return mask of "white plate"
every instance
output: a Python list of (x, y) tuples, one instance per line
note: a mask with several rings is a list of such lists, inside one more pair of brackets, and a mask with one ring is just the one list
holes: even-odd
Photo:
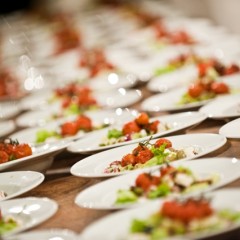
[(54, 201), (48, 198), (35, 198), (31, 197), (33, 198), (24, 198), (9, 200), (1, 202), (0, 201), (0, 206), (2, 213), (3, 217), (4, 216), (12, 215), (13, 216), (20, 221), (21, 221), (21, 225), (15, 229), (8, 233), (4, 234), (4, 236), (8, 236), (13, 234), (18, 233), (33, 227), (45, 221), (55, 214), (58, 208), (58, 204)]
[(198, 72), (196, 66), (192, 65), (188, 65), (183, 67), (182, 67), (170, 73), (167, 73), (154, 78), (148, 83), (147, 87), (150, 91), (157, 92), (165, 92), (174, 88), (179, 87), (187, 86), (190, 83), (195, 79), (197, 78)]
[(4, 102), (0, 103), (0, 119), (3, 118), (1, 119), (11, 118), (18, 114), (20, 112), (20, 108), (19, 104), (15, 101), (11, 101), (7, 102)]
[[(137, 102), (142, 98), (142, 94), (140, 90), (131, 90), (123, 88), (118, 88), (120, 89), (114, 89), (110, 91), (98, 92), (93, 92), (93, 96), (101, 107), (107, 108), (111, 108), (126, 107), (131, 105)], [(49, 107), (49, 99), (51, 99), (53, 95), (53, 91), (51, 90), (42, 90), (40, 91), (35, 93), (28, 96), (21, 100), (20, 105), (23, 110), (45, 109)]]
[[(135, 118), (138, 112), (137, 111), (128, 109), (128, 111), (126, 110), (118, 109), (114, 111), (112, 110), (103, 110), (88, 112), (85, 115), (89, 117), (92, 121), (93, 126), (97, 127), (102, 125), (105, 124), (122, 123), (124, 119), (126, 122)], [(23, 142), (37, 145), (36, 140), (37, 132), (44, 130), (51, 131), (55, 131), (60, 132), (60, 126), (64, 123), (69, 121), (73, 121), (78, 117), (76, 116), (71, 116), (63, 118), (53, 121), (52, 121), (45, 125), (41, 127), (36, 127), (24, 129), (15, 133), (10, 136), (11, 137), (9, 138), (16, 139), (20, 142)], [(97, 131), (85, 132), (80, 130), (76, 135), (72, 136), (67, 136), (60, 139), (52, 139), (49, 141), (54, 142), (62, 141), (63, 139), (67, 141), (72, 141), (81, 138), (90, 133), (96, 132)], [(48, 140), (45, 141), (48, 142)]]
[[(113, 173), (104, 173), (104, 169), (109, 166), (110, 163), (116, 160), (120, 160), (123, 156), (131, 152), (134, 148), (138, 146), (138, 144), (133, 144), (124, 146), (117, 148), (108, 150), (88, 157), (83, 159), (72, 166), (70, 172), (74, 175), (80, 177), (106, 177), (115, 176), (128, 173), (128, 171)], [(174, 148), (182, 148), (186, 147), (193, 146), (202, 150), (197, 155), (180, 160), (178, 162), (184, 161), (199, 157), (209, 153), (223, 146), (226, 142), (226, 137), (216, 134), (189, 134), (185, 135), (181, 135), (169, 137), (166, 138), (171, 141)], [(150, 141), (155, 143), (155, 140)], [(152, 168), (158, 168), (156, 166)]]
[(205, 104), (211, 100), (206, 100), (192, 103), (184, 104), (179, 105), (178, 103), (181, 99), (182, 95), (187, 92), (187, 87), (182, 87), (184, 88), (179, 88), (175, 90), (170, 91), (166, 93), (162, 93), (154, 95), (146, 99), (142, 102), (140, 107), (143, 111), (156, 112), (165, 111), (169, 111), (184, 110), (192, 108), (199, 107)]
[(137, 102), (142, 98), (142, 94), (140, 90), (131, 90), (123, 88), (118, 88), (120, 89), (110, 91), (100, 92), (96, 92), (94, 95), (99, 105), (105, 108), (114, 108), (127, 107)]
[[(108, 216), (97, 221), (86, 228), (82, 233), (82, 240), (103, 239), (108, 240), (127, 239), (130, 226), (132, 220), (137, 218), (138, 219), (145, 219), (160, 209), (162, 201), (156, 201), (139, 208), (121, 211)], [(213, 197), (211, 202), (214, 209), (223, 209), (227, 208), (232, 210), (239, 211), (240, 207), (240, 190), (234, 189), (219, 190), (210, 194)], [(200, 235), (200, 233), (193, 236), (193, 235), (189, 238), (185, 235), (177, 237), (178, 240), (189, 239), (194, 239), (202, 237), (209, 237), (221, 233), (233, 230), (240, 227), (240, 223), (232, 225), (232, 227), (222, 228), (214, 232), (210, 232)], [(114, 231), (109, 231), (114, 227)], [(172, 237), (167, 239), (173, 239)]]
[(15, 130), (16, 127), (13, 121), (11, 120), (7, 121), (0, 121), (0, 137), (2, 137), (10, 133)]
[[(70, 144), (67, 150), (71, 152), (77, 153), (81, 153), (85, 154), (87, 153), (105, 150), (111, 148), (130, 144), (138, 142), (149, 139), (149, 136), (145, 137), (115, 144), (106, 146), (99, 146), (99, 144), (106, 135), (107, 137), (108, 130), (113, 128), (122, 129), (123, 124), (118, 126), (115, 126), (100, 130), (81, 139), (75, 142)], [(150, 118), (150, 121), (158, 120), (163, 123), (167, 124), (172, 128), (168, 130), (162, 131), (152, 135), (153, 138), (155, 138), (176, 132), (177, 131), (181, 130), (201, 122), (207, 118), (204, 114), (199, 114), (199, 112), (187, 112), (185, 113), (181, 113), (163, 116), (152, 118)]]
[(209, 118), (218, 119), (236, 117), (240, 117), (240, 94), (236, 94), (238, 95), (231, 95), (219, 97), (207, 104), (199, 109), (199, 111), (206, 114)]
[[(152, 200), (146, 198), (136, 203), (122, 204), (115, 205), (114, 203), (117, 197), (118, 190), (123, 189), (128, 189), (132, 186), (135, 185), (135, 181), (138, 175), (144, 172), (150, 172), (145, 170), (136, 171), (136, 172), (113, 178), (107, 180), (90, 187), (79, 193), (75, 199), (75, 203), (81, 207), (95, 209), (119, 209), (131, 207), (138, 207), (142, 205), (152, 201)], [(206, 175), (216, 174), (220, 177), (219, 181), (215, 184), (205, 189), (200, 189), (190, 194), (193, 195), (200, 194), (204, 192), (210, 191), (225, 185), (239, 178), (240, 176), (240, 161), (235, 158), (207, 158), (191, 161), (178, 163), (177, 161), (170, 164), (173, 166), (181, 166), (186, 167), (192, 171), (196, 175)]]
[(232, 138), (239, 139), (240, 137), (240, 129), (239, 131), (240, 125), (240, 118), (239, 118), (237, 119), (236, 119), (226, 124), (219, 129), (219, 133), (228, 138)]
[(67, 229), (50, 229), (48, 230), (37, 230), (19, 234), (12, 236), (7, 237), (6, 240), (31, 240), (35, 239), (48, 240), (75, 240), (79, 239), (75, 233)]
[(52, 144), (44, 144), (34, 147), (32, 147), (32, 150), (33, 154), (29, 156), (15, 160), (0, 164), (0, 172), (4, 171), (23, 170), (41, 171), (46, 170), (47, 166), (48, 168), (54, 159), (52, 157), (58, 153), (66, 148), (69, 144), (69, 142), (63, 141), (59, 141), (59, 142)]
[[(83, 114), (91, 118), (94, 122), (110, 124), (119, 123), (130, 120), (136, 115), (137, 115), (137, 111), (136, 110), (128, 109), (123, 109), (119, 108), (115, 110), (108, 109), (110, 110), (101, 110), (87, 111)], [(43, 126), (50, 122), (55, 120), (50, 116), (61, 112), (60, 108), (58, 108), (55, 104), (53, 108), (51, 107), (44, 110), (33, 111), (27, 112), (19, 116), (16, 120), (16, 124), (21, 127), (26, 127)]]
[(133, 87), (137, 82), (137, 78), (135, 75), (131, 74), (123, 73), (118, 73), (113, 71), (111, 72), (104, 73), (92, 79), (88, 82), (88, 86), (92, 89), (94, 90), (103, 91), (121, 88), (126, 88)]
[(5, 192), (8, 195), (4, 198), (0, 200), (1, 201), (10, 199), (20, 195), (36, 187), (43, 182), (44, 178), (44, 175), (38, 172), (28, 171), (17, 171), (13, 172), (10, 172), (0, 173), (0, 190)]

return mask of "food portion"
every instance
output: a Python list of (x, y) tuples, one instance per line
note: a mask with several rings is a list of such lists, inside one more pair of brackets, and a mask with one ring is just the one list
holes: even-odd
[(175, 45), (179, 44), (188, 45), (192, 45), (196, 43), (196, 41), (187, 31), (179, 29), (176, 29), (173, 31), (167, 28), (163, 21), (158, 21), (152, 25), (155, 35), (156, 40), (159, 41), (164, 44), (168, 44)]
[(31, 147), (27, 144), (23, 143), (20, 144), (17, 140), (8, 139), (3, 142), (0, 143), (0, 163), (6, 163), (6, 162), (22, 158), (32, 155), (32, 151)]
[(92, 120), (88, 117), (85, 115), (79, 115), (75, 120), (71, 121), (67, 121), (60, 125), (59, 125), (58, 129), (52, 131), (44, 129), (41, 130), (36, 133), (36, 138), (35, 142), (37, 143), (50, 142), (67, 137), (75, 136), (80, 133), (84, 133), (103, 128), (109, 125), (103, 124), (98, 126), (94, 126)]
[(178, 104), (182, 105), (190, 103), (198, 102), (214, 98), (219, 95), (232, 93), (230, 87), (225, 83), (221, 81), (217, 80), (218, 77), (228, 75), (239, 72), (239, 67), (233, 64), (227, 67), (223, 65), (218, 61), (213, 59), (209, 59), (204, 62), (202, 62), (197, 65), (198, 69), (198, 79), (196, 79), (194, 83), (190, 84), (186, 93), (184, 93)]
[(197, 150), (193, 147), (180, 148), (178, 149), (173, 147), (171, 141), (165, 138), (161, 138), (156, 140), (154, 144), (150, 143), (149, 140), (144, 142), (139, 143), (139, 145), (130, 153), (122, 157), (121, 161), (117, 160), (112, 162), (104, 171), (106, 173), (113, 173), (133, 170), (147, 167), (151, 167), (178, 160), (188, 157), (197, 155), (199, 150)]
[(220, 230), (229, 228), (235, 224), (240, 222), (240, 213), (229, 209), (215, 210), (211, 205), (209, 201), (203, 198), (195, 199), (192, 198), (184, 200), (177, 200), (167, 201), (163, 203), (161, 209), (146, 219), (134, 219), (131, 224), (130, 229), (130, 234), (128, 239), (134, 239), (155, 240), (166, 239), (173, 236), (189, 234), (190, 238), (196, 233), (198, 234), (205, 233), (216, 232)]
[(163, 74), (170, 73), (184, 66), (192, 64), (195, 64), (201, 61), (201, 58), (197, 55), (193, 53), (190, 53), (186, 54), (181, 54), (174, 58), (170, 60), (169, 61), (167, 65), (161, 68), (157, 68), (155, 71), (155, 75), (158, 76)]
[(19, 226), (19, 224), (15, 218), (11, 216), (8, 216), (4, 217), (1, 212), (1, 209), (0, 212), (0, 235), (2, 235), (9, 232), (13, 230)]
[(94, 48), (90, 49), (82, 49), (81, 52), (81, 58), (79, 64), (80, 67), (83, 67), (88, 69), (89, 71), (89, 77), (91, 78), (95, 77), (104, 71), (107, 71), (116, 70), (116, 67), (108, 61), (105, 54), (103, 50), (98, 48)]
[(89, 87), (83, 86), (77, 82), (72, 82), (74, 83), (70, 83), (65, 86), (61, 88), (57, 88), (54, 93), (54, 94), (53, 98), (49, 101), (53, 102), (56, 100), (60, 100), (63, 113), (61, 116), (55, 116), (55, 118), (74, 114), (79, 114), (84, 112), (85, 111), (99, 108), (97, 101), (93, 95), (92, 91)]
[(219, 176), (215, 174), (209, 174), (208, 176), (202, 177), (195, 174), (189, 169), (181, 166), (176, 168), (168, 164), (162, 167), (158, 173), (142, 173), (138, 175), (135, 181), (135, 184), (128, 189), (122, 189), (118, 190), (116, 199), (115, 204), (119, 204), (134, 203), (146, 199), (154, 199), (171, 195), (172, 196), (177, 196), (181, 194), (186, 194), (197, 191), (206, 189), (206, 188), (214, 184), (219, 181)]
[(99, 146), (106, 146), (131, 140), (140, 138), (152, 135), (153, 134), (171, 129), (168, 125), (157, 120), (151, 122), (148, 115), (147, 114), (143, 112), (138, 115), (134, 120), (127, 123), (119, 130), (117, 129), (110, 129), (108, 132), (107, 136), (103, 138)]

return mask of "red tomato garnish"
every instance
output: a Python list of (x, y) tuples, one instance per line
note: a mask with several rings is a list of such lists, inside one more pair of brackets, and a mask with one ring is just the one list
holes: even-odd
[(143, 151), (148, 149), (147, 146), (139, 144), (132, 152), (133, 155), (136, 156), (137, 156), (140, 151)]
[(203, 86), (200, 84), (193, 84), (189, 87), (188, 92), (188, 93), (191, 97), (196, 98), (200, 96), (203, 92), (204, 90)]
[(9, 157), (7, 153), (4, 151), (0, 151), (0, 163), (3, 163), (8, 162)]
[(133, 122), (129, 122), (124, 125), (122, 131), (124, 135), (128, 135), (134, 133), (140, 132), (141, 130), (141, 129), (137, 124), (135, 121), (131, 121)]
[(135, 165), (136, 164), (136, 160), (134, 155), (132, 154), (128, 154), (126, 155), (122, 158), (121, 165), (122, 167), (126, 166), (130, 164)]
[(134, 158), (136, 158), (136, 162), (139, 163), (143, 164), (152, 158), (154, 155), (151, 151), (152, 150), (147, 149), (146, 150), (140, 151), (136, 157)]
[(202, 219), (211, 215), (212, 215), (213, 211), (208, 202), (203, 200), (191, 200), (191, 199), (185, 202), (170, 201), (164, 202), (162, 206), (161, 213), (162, 215), (171, 219), (177, 220), (182, 222), (186, 224), (190, 223), (192, 220), (197, 219)]
[(92, 129), (92, 122), (90, 118), (86, 116), (82, 115), (80, 116), (76, 119), (76, 121), (78, 128), (79, 129), (87, 131), (91, 131)]
[(149, 132), (153, 133), (157, 133), (158, 131), (158, 126), (160, 122), (159, 120), (155, 120), (154, 122), (150, 123), (146, 126), (145, 125), (145, 129)]
[(213, 82), (211, 85), (211, 89), (214, 93), (218, 94), (222, 94), (229, 93), (229, 88), (225, 83), (221, 82)]
[(13, 146), (13, 153), (12, 153), (16, 159), (22, 158), (27, 156), (32, 155), (32, 151), (31, 147), (27, 144), (18, 144), (20, 145)]
[(240, 67), (237, 65), (236, 64), (232, 64), (232, 65), (226, 68), (225, 69), (225, 73), (223, 74), (228, 75), (229, 75), (240, 72)]
[(175, 171), (176, 169), (174, 167), (170, 166), (165, 166), (167, 167), (161, 167), (160, 172), (161, 177), (163, 177), (165, 175)]
[(147, 191), (150, 187), (152, 183), (151, 178), (151, 176), (150, 175), (146, 173), (141, 173), (143, 174), (140, 174), (137, 178), (135, 182), (136, 186), (141, 188), (145, 191)]
[(164, 144), (165, 144), (165, 148), (169, 148), (173, 146), (172, 145), (171, 141), (168, 141), (170, 140), (163, 138), (158, 139), (155, 143), (154, 146), (156, 148), (157, 148)]
[(149, 118), (147, 114), (143, 112), (144, 113), (140, 113), (135, 120), (135, 122), (139, 125), (145, 125), (149, 123)]
[(69, 136), (75, 135), (78, 131), (78, 129), (79, 131), (78, 126), (76, 122), (67, 122), (62, 125), (61, 126), (61, 134), (62, 136), (71, 135)]

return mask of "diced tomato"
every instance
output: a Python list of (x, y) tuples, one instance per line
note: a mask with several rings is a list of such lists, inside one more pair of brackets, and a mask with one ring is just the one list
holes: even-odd
[(8, 162), (9, 157), (7, 153), (4, 151), (0, 151), (0, 163), (3, 163)]
[(139, 125), (145, 125), (149, 123), (149, 118), (147, 114), (143, 112), (139, 114), (135, 120), (135, 122)]
[(14, 158), (17, 159), (22, 158), (27, 156), (32, 155), (32, 151), (31, 147), (27, 144), (18, 144), (20, 145), (13, 146), (12, 155), (14, 155)]
[(170, 166), (165, 166), (167, 167), (161, 167), (160, 172), (161, 177), (162, 177), (170, 173), (175, 171), (176, 169), (174, 167)]
[(203, 200), (193, 200), (189, 199), (189, 200), (185, 202), (169, 201), (164, 202), (162, 206), (161, 213), (163, 216), (176, 220), (180, 221), (186, 224), (190, 222), (195, 219), (202, 219), (211, 215), (212, 215), (213, 211), (208, 202)]
[(238, 65), (234, 64), (232, 64), (232, 65), (226, 68), (225, 69), (225, 75), (229, 75), (240, 72), (240, 67)]
[(213, 82), (211, 85), (211, 89), (214, 93), (218, 94), (222, 94), (229, 93), (229, 88), (225, 83), (221, 82)]
[(121, 166), (123, 167), (128, 165), (131, 164), (134, 166), (136, 164), (136, 160), (134, 155), (132, 154), (128, 154), (124, 156), (121, 161)]
[(124, 135), (128, 135), (134, 133), (140, 132), (141, 130), (141, 129), (137, 124), (135, 121), (131, 121), (133, 122), (129, 122), (124, 125), (122, 130)]
[(141, 188), (145, 191), (147, 191), (150, 187), (152, 184), (151, 177), (150, 175), (146, 173), (141, 173), (143, 174), (140, 174), (137, 178), (135, 182), (136, 186)]
[(159, 120), (156, 120), (151, 123), (149, 123), (146, 127), (145, 125), (145, 129), (149, 132), (153, 133), (157, 133), (158, 131), (158, 126), (160, 122)]
[(148, 149), (147, 146), (139, 144), (134, 150), (133, 148), (132, 154), (135, 156), (137, 156), (140, 151), (143, 151)]
[(76, 121), (78, 128), (79, 129), (87, 131), (91, 131), (92, 129), (92, 122), (90, 118), (86, 116), (82, 115), (80, 116), (76, 119)]
[(183, 31), (177, 31), (172, 33), (171, 33), (169, 37), (170, 42), (174, 44), (190, 44), (194, 43), (193, 39), (192, 38), (187, 32)]
[(61, 126), (61, 134), (62, 136), (71, 135), (69, 136), (75, 135), (78, 131), (78, 124), (75, 122), (67, 122), (62, 125)]
[(165, 144), (165, 148), (169, 148), (173, 146), (172, 145), (171, 141), (168, 141), (170, 140), (163, 138), (158, 139), (155, 143), (154, 146), (155, 147), (157, 148), (163, 145), (164, 144)]
[(203, 93), (204, 89), (202, 85), (200, 84), (194, 84), (190, 85), (190, 86), (188, 90), (188, 93), (191, 97), (196, 98), (198, 97)]
[(210, 67), (213, 67), (215, 61), (213, 60), (210, 60), (202, 62), (197, 65), (198, 69), (198, 76), (201, 77), (205, 76), (207, 72)]
[(144, 150), (139, 152), (137, 156), (134, 158), (136, 158), (136, 162), (139, 163), (143, 164), (145, 163), (153, 157), (155, 155), (150, 151), (152, 150), (146, 149)]

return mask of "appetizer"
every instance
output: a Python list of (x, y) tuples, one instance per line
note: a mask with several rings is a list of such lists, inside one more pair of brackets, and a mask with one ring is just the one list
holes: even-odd
[[(57, 88), (54, 93), (54, 97), (49, 101), (61, 100), (62, 107), (64, 114), (63, 113), (64, 116), (74, 114), (79, 114), (87, 110), (95, 109), (99, 107), (97, 101), (94, 97), (91, 89), (85, 86), (83, 86), (76, 82), (73, 82), (61, 88)], [(59, 116), (54, 116), (57, 117)]]
[(171, 31), (160, 21), (153, 24), (153, 27), (155, 34), (156, 39), (159, 40), (164, 43), (169, 44), (175, 45), (178, 44), (191, 45), (196, 43), (196, 42), (191, 35), (184, 30), (177, 30)]
[(108, 125), (93, 126), (92, 120), (88, 117), (84, 115), (80, 115), (73, 121), (68, 121), (61, 124), (57, 130), (50, 131), (45, 129), (41, 130), (36, 133), (36, 143), (39, 143), (55, 141), (57, 139), (59, 139), (67, 137), (75, 136), (80, 133), (93, 131), (94, 130), (100, 129), (107, 126)]
[(84, 67), (89, 69), (90, 74), (89, 75), (90, 78), (92, 78), (96, 76), (102, 72), (105, 71), (115, 70), (116, 69), (115, 66), (108, 62), (103, 50), (101, 49), (96, 48), (94, 49), (84, 49), (81, 51), (81, 55), (80, 64), (79, 62), (80, 67)]
[(114, 161), (105, 169), (104, 173), (109, 173), (127, 171), (148, 167), (151, 167), (161, 165), (165, 163), (173, 161), (178, 160), (198, 154), (198, 150), (193, 147), (189, 147), (182, 149), (177, 149), (172, 147), (172, 142), (167, 139), (161, 138), (156, 140), (154, 144), (150, 144), (149, 140), (144, 142), (140, 142), (138, 146), (130, 153), (124, 156), (120, 161), (118, 160)]
[(152, 215), (146, 219), (134, 219), (131, 224), (130, 229), (130, 235), (128, 239), (137, 239), (152, 240), (167, 239), (174, 236), (190, 234), (198, 233), (196, 234), (213, 232), (220, 229), (224, 228), (228, 228), (232, 226), (240, 221), (240, 213), (227, 209), (217, 210), (213, 209), (209, 201), (202, 197), (198, 199), (190, 198), (182, 201), (178, 200), (167, 201), (163, 203), (160, 210)]
[(190, 64), (194, 64), (201, 61), (201, 58), (195, 54), (194, 53), (190, 53), (188, 54), (181, 54), (176, 57), (173, 59), (171, 59), (165, 67), (159, 68), (155, 70), (155, 75), (158, 76), (163, 74), (170, 73), (182, 67)]
[(210, 175), (204, 178), (196, 175), (190, 169), (183, 167), (175, 167), (168, 165), (161, 167), (160, 171), (156, 174), (150, 173), (142, 173), (138, 175), (135, 181), (135, 184), (128, 189), (120, 189), (117, 193), (117, 197), (115, 203), (120, 204), (132, 203), (140, 201), (145, 198), (150, 199), (154, 199), (170, 195), (173, 196), (177, 196), (181, 194), (185, 194), (204, 189), (214, 184), (219, 180), (219, 176), (215, 174)]
[(143, 112), (138, 115), (133, 121), (127, 123), (123, 126), (121, 130), (115, 129), (110, 129), (108, 132), (107, 136), (103, 138), (101, 144), (100, 142), (99, 146), (106, 146), (114, 144), (144, 137), (149, 136), (156, 133), (170, 129), (168, 125), (157, 120), (150, 122), (149, 116), (145, 113)]
[(10, 231), (11, 231), (19, 226), (19, 224), (14, 217), (10, 216), (6, 217), (2, 216), (1, 209), (0, 212), (0, 236)]
[(0, 163), (6, 163), (6, 162), (18, 159), (32, 155), (32, 151), (31, 147), (27, 144), (23, 143), (21, 144), (16, 140), (8, 139), (3, 142), (0, 143)]

